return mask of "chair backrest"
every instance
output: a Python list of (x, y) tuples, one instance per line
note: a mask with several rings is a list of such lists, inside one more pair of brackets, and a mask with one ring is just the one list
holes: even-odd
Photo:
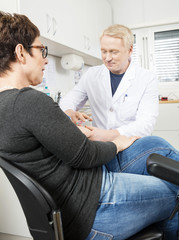
[[(152, 175), (162, 179), (179, 186), (179, 162), (161, 155), (154, 153), (150, 155), (147, 160), (147, 167), (148, 173)], [(169, 219), (172, 219), (177, 212), (179, 212), (179, 198), (178, 198), (176, 206), (171, 215)]]
[(11, 184), (15, 191), (20, 202), (25, 215), (30, 232), (34, 240), (63, 240), (63, 234), (61, 220), (61, 216), (60, 211), (58, 211), (57, 207), (54, 201), (48, 192), (35, 180), (31, 177), (25, 173), (18, 167), (13, 164), (13, 163), (6, 160), (0, 157), (0, 166), (4, 172)]
[(172, 183), (178, 185), (179, 185), (179, 162), (161, 155), (154, 153), (150, 155), (147, 160), (147, 169), (150, 174), (157, 177)]

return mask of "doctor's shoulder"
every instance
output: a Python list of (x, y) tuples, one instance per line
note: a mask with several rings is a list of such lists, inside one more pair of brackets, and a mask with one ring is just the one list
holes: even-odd
[(91, 78), (96, 79), (100, 77), (104, 72), (105, 70), (106, 72), (106, 67), (102, 64), (103, 65), (99, 65), (90, 67), (89, 68), (84, 75), (85, 76), (90, 78), (90, 81), (92, 80)]
[(91, 73), (101, 71), (105, 68), (105, 65), (103, 64), (99, 65), (88, 67), (90, 68), (86, 71)]

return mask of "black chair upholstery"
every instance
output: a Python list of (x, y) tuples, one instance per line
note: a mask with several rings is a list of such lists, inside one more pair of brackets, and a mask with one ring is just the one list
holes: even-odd
[(170, 182), (176, 185), (179, 185), (179, 162), (176, 161), (172, 159), (170, 159), (161, 155), (153, 153), (153, 154), (150, 155), (147, 160), (147, 169), (150, 175), (152, 175), (162, 179)]
[(9, 162), (4, 159), (0, 158), (0, 166), (6, 175), (11, 184), (15, 191), (20, 202), (26, 218), (29, 230), (34, 240), (64, 240), (63, 235), (60, 211), (57, 208), (55, 203), (47, 191), (36, 181), (15, 166)]
[[(152, 154), (148, 157), (147, 162), (147, 167), (149, 174), (150, 174), (157, 177), (172, 183), (176, 185), (179, 185), (179, 162), (174, 161), (176, 160), (170, 159), (168, 158), (158, 154)], [(171, 220), (176, 213), (177, 212), (179, 212), (179, 195), (177, 204), (170, 217)]]
[[(64, 240), (63, 233), (60, 210), (57, 207), (54, 201), (47, 191), (35, 180), (29, 176), (21, 170), (16, 166), (2, 158), (0, 158), (0, 166), (3, 170), (10, 182), (15, 191), (20, 202), (25, 215), (30, 232), (34, 240)], [(155, 175), (161, 178), (172, 182), (179, 185), (179, 164), (172, 160), (172, 169), (170, 165), (171, 163), (171, 159), (165, 158), (165, 166), (161, 165), (163, 161), (163, 156), (161, 159), (161, 155), (153, 154), (148, 158), (147, 162), (150, 174)], [(155, 224), (144, 229), (132, 237), (127, 240), (163, 240), (163, 233), (157, 229)], [(169, 170), (169, 177), (163, 176), (163, 172), (165, 175), (168, 168)], [(175, 173), (174, 177), (170, 176)]]
[(156, 224), (154, 224), (147, 227), (138, 233), (131, 237), (126, 240), (163, 240), (164, 237), (163, 232), (158, 229), (155, 225)]

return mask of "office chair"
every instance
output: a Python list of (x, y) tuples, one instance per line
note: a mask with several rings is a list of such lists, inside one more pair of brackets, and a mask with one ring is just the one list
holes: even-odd
[[(13, 163), (6, 160), (0, 157), (0, 166), (6, 175), (15, 191), (20, 202), (26, 218), (29, 230), (34, 240), (64, 240), (62, 224), (60, 211), (57, 207), (54, 201), (47, 191), (35, 180), (22, 171), (19, 167), (15, 166)], [(179, 185), (179, 163), (173, 160), (164, 157), (157, 154), (153, 154), (148, 158), (147, 163), (150, 174), (151, 174)], [(155, 225), (151, 225), (140, 232), (129, 238), (126, 240), (162, 240), (164, 236), (162, 232), (157, 229)], [(179, 209), (178, 205), (173, 213), (173, 216)]]
[(64, 240), (62, 228), (61, 214), (56, 205), (54, 201), (47, 191), (36, 181), (10, 162), (4, 159), (0, 158), (0, 166), (4, 172), (10, 182), (16, 193), (21, 205), (25, 215), (27, 222), (29, 230), (34, 240)]

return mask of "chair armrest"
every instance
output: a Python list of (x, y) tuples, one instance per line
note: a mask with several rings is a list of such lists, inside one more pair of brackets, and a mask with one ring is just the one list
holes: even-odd
[(153, 154), (150, 155), (147, 160), (147, 167), (148, 173), (152, 175), (167, 181), (173, 183), (177, 185), (179, 185), (179, 162), (178, 162), (174, 160), (163, 156), (158, 154), (153, 153)]

